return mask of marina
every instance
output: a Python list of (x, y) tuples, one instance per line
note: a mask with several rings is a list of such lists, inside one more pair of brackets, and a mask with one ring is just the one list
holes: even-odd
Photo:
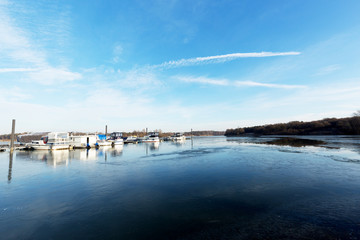
[(145, 0), (127, 1), (106, 0), (102, 1), (0, 0), (0, 240), (70, 240), (74, 239), (105, 240), (119, 239), (128, 240), (360, 240), (360, 57), (360, 1), (304, 1), (298, 0), (260, 1), (238, 0), (214, 1)]

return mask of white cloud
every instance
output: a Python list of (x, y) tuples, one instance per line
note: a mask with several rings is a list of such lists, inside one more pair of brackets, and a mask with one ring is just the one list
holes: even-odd
[(232, 81), (224, 79), (214, 79), (203, 77), (180, 76), (178, 76), (174, 78), (176, 79), (184, 82), (195, 83), (206, 84), (224, 86), (245, 87), (259, 87), (272, 88), (291, 89), (302, 88), (306, 88), (306, 86), (300, 85), (293, 85), (279, 84), (263, 83), (252, 81)]
[(301, 88), (305, 88), (307, 86), (301, 85), (294, 85), (278, 84), (262, 83), (251, 81), (235, 81), (233, 85), (239, 87), (245, 86), (254, 87), (259, 87), (274, 88), (291, 89)]
[(212, 79), (204, 77), (199, 77), (183, 76), (174, 77), (176, 78), (176, 79), (184, 82), (197, 83), (207, 84), (216, 85), (227, 86), (229, 85), (229, 81), (228, 80), (220, 79)]
[(44, 52), (35, 49), (37, 48), (32, 44), (25, 31), (18, 27), (16, 25), (12, 19), (6, 14), (5, 8), (0, 8), (0, 52), (3, 56), (3, 58), (7, 56), (14, 61), (20, 61), (23, 63), (27, 63), (34, 64), (37, 66), (43, 66), (46, 64)]
[(2, 97), (2, 99), (6, 99), (7, 101), (16, 102), (30, 99), (31, 97), (31, 95), (27, 93), (22, 89), (16, 86), (8, 89), (0, 89), (0, 101)]
[(18, 72), (30, 72), (35, 71), (38, 69), (30, 68), (2, 68), (1, 70), (0, 68), (0, 73)]
[(126, 71), (122, 71), (118, 70), (114, 76), (117, 80), (119, 86), (126, 88), (135, 88), (141, 91), (142, 90), (147, 90), (162, 86), (162, 82), (158, 79), (155, 72), (150, 69), (144, 68), (137, 68), (139, 69), (134, 69)]
[(154, 67), (161, 67), (168, 68), (179, 67), (195, 65), (200, 64), (207, 64), (224, 62), (234, 60), (240, 58), (266, 57), (282, 56), (286, 56), (297, 55), (302, 54), (299, 52), (255, 52), (251, 53), (236, 53), (221, 55), (202, 57), (191, 58), (165, 62), (159, 65), (155, 65)]
[[(40, 36), (36, 36), (36, 39), (32, 38), (33, 34), (30, 30), (21, 27), (18, 23), (15, 18), (11, 17), (11, 13), (14, 9), (10, 10), (5, 4), (0, 4), (0, 52), (1, 56), (0, 61), (1, 65), (6, 66), (18, 66), (16, 67), (4, 67), (0, 69), (0, 73), (12, 73), (10, 72), (25, 73), (20, 77), (23, 79), (46, 85), (54, 84), (77, 80), (82, 77), (80, 73), (72, 72), (65, 67), (55, 67), (54, 64), (50, 64), (48, 58), (49, 53), (46, 49), (37, 43), (41, 42)], [(59, 41), (63, 41), (63, 39), (66, 34), (61, 31), (59, 33)], [(59, 26), (61, 28), (66, 25), (66, 15), (65, 20), (61, 19)], [(45, 30), (41, 31), (38, 32), (45, 35)], [(56, 56), (56, 58), (61, 58), (61, 56)]]
[(40, 84), (47, 85), (62, 83), (77, 80), (82, 78), (81, 74), (76, 72), (72, 72), (64, 68), (65, 69), (59, 68), (48, 68), (46, 69), (42, 69), (37, 71), (29, 72), (28, 75), (29, 79)]
[(122, 48), (121, 44), (118, 43), (114, 46), (113, 51), (113, 61), (114, 63), (118, 63), (121, 59), (120, 60), (120, 56), (123, 52), (123, 46)]
[[(303, 118), (306, 116), (338, 117), (347, 116), (343, 114), (347, 112), (349, 117), (356, 109), (360, 100), (360, 88), (356, 79), (344, 79), (342, 83), (332, 84), (325, 84), (314, 86), (284, 95), (275, 96), (270, 94), (254, 96), (246, 102), (240, 103), (241, 107), (247, 109), (242, 111), (251, 112), (251, 109), (256, 109), (257, 114), (262, 112), (269, 115), (280, 115), (285, 120), (314, 120), (317, 118)], [(235, 106), (228, 102), (229, 105)], [(297, 117), (303, 115), (304, 117)]]

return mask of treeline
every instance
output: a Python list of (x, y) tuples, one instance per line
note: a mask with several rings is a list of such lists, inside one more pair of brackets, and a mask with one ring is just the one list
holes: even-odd
[[(199, 131), (185, 132), (184, 131), (184, 135), (187, 136), (223, 136), (225, 132), (223, 131), (204, 130)], [(138, 131), (128, 132), (123, 132), (123, 136), (126, 136), (135, 135), (139, 137), (147, 136), (146, 135), (146, 131), (144, 130), (142, 131)], [(161, 130), (154, 130), (154, 132), (158, 132), (159, 133), (159, 137), (167, 137), (172, 135), (176, 132), (164, 132)]]
[(218, 136), (223, 136), (225, 132), (223, 131), (203, 130), (205, 131), (199, 131), (185, 132), (184, 135), (189, 136)]
[[(11, 134), (2, 134), (4, 135), (0, 135), (0, 140), (3, 141), (10, 141), (11, 137)], [(18, 136), (24, 133), (17, 133), (15, 134), (15, 138), (16, 140)]]
[(360, 116), (355, 116), (353, 117), (336, 119), (338, 118), (328, 118), (321, 120), (308, 122), (298, 121), (294, 121), (287, 123), (271, 124), (267, 125), (250, 127), (231, 129), (227, 129), (225, 132), (225, 136), (238, 136), (250, 134), (261, 135), (360, 135)]

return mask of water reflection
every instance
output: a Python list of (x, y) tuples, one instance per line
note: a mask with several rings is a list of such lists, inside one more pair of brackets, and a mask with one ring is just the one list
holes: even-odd
[(83, 161), (93, 161), (97, 160), (97, 150), (95, 149), (78, 149), (80, 150), (71, 151), (71, 155), (70, 153), (72, 159), (75, 159)]
[(159, 149), (160, 143), (158, 142), (155, 142), (151, 143), (144, 143), (144, 146), (146, 155), (150, 154), (149, 153), (149, 149), (151, 151), (158, 151)]
[(123, 153), (123, 145), (115, 145), (115, 147), (110, 150), (110, 155), (113, 157), (121, 156)]
[(61, 150), (57, 151), (22, 151), (17, 153), (17, 158), (21, 159), (25, 159), (38, 160), (46, 162), (48, 165), (56, 167), (58, 165), (68, 165), (70, 156), (69, 152), (71, 152), (68, 150)]
[(180, 147), (186, 143), (186, 140), (181, 140), (183, 141), (173, 141), (172, 144), (173, 145), (177, 146), (175, 147)]
[(13, 158), (13, 154), (14, 153), (10, 152), (9, 157), (9, 163), (8, 178), (8, 183), (11, 183), (12, 175), (12, 170)]

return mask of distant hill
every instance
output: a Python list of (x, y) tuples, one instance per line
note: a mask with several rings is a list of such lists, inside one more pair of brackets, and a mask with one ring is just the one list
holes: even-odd
[(239, 136), (251, 134), (260, 135), (360, 135), (360, 116), (353, 116), (355, 117), (343, 118), (328, 118), (321, 120), (308, 122), (298, 121), (294, 121), (286, 123), (271, 124), (267, 125), (250, 127), (231, 129), (227, 129), (225, 132), (225, 136)]

